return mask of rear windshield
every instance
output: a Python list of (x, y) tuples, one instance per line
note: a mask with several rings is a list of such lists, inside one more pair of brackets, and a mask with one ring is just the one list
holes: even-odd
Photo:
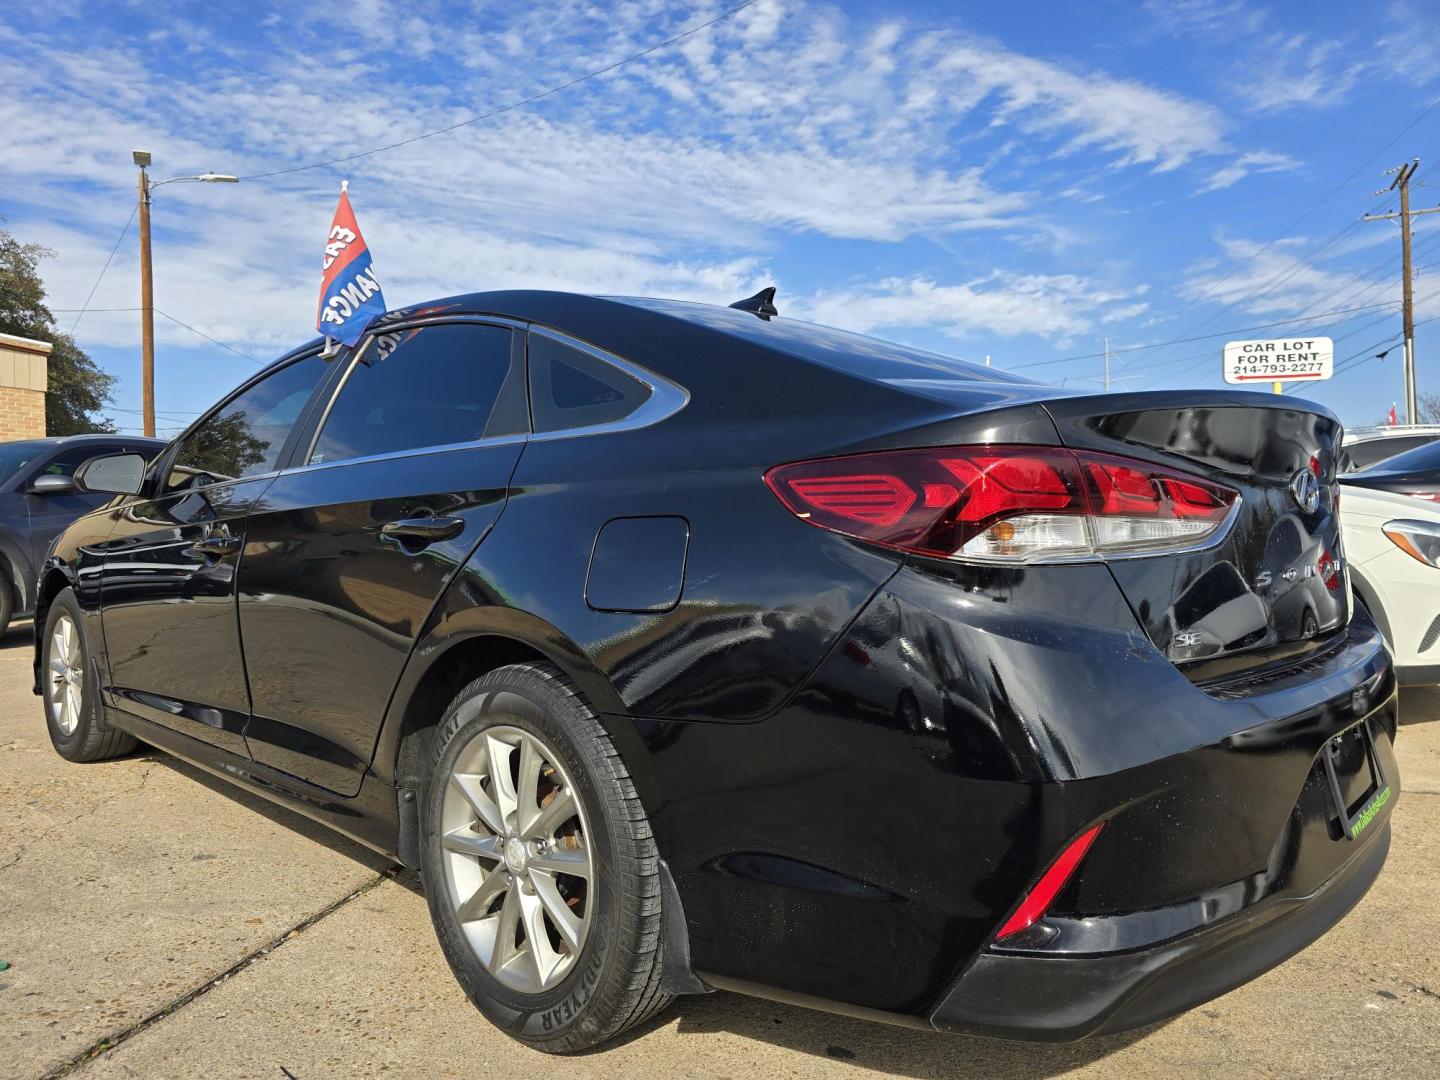
[(1403, 473), (1413, 473), (1440, 469), (1440, 441), (1431, 441), (1402, 453), (1384, 459), (1365, 471), (1377, 474), (1392, 472)]
[(867, 336), (783, 317), (763, 319), (749, 312), (703, 304), (676, 301), (618, 297), (622, 301), (712, 327), (770, 349), (774, 349), (863, 378), (905, 384), (955, 380), (1012, 384), (1034, 382), (1001, 370)]

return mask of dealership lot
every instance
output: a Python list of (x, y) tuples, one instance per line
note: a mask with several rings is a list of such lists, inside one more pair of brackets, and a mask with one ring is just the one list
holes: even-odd
[(52, 753), (29, 681), (29, 627), (22, 623), (0, 642), (0, 958), (11, 966), (0, 974), (0, 1077), (245, 1077), (456, 1076), (559, 1068), (581, 1076), (895, 1075), (908, 1077), (1173, 1076), (1207, 1073), (1362, 1077), (1430, 1075), (1440, 1057), (1440, 962), (1433, 945), (1440, 923), (1433, 898), (1440, 893), (1440, 690), (1407, 692), (1398, 752), (1404, 778), (1389, 866), (1374, 890), (1340, 926), (1300, 956), (1244, 988), (1166, 1024), (1129, 1035), (1066, 1046), (1039, 1047), (925, 1034), (723, 994), (682, 1000), (631, 1039), (560, 1065), (504, 1038), (470, 1008), (444, 965), (413, 875), (392, 873), (384, 860), (298, 817), (156, 752), (89, 766), (68, 765)]

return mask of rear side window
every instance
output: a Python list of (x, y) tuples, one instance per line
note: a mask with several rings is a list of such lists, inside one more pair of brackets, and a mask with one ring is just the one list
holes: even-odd
[(469, 442), (488, 436), (523, 431), (523, 400), (517, 410), (502, 400), (511, 369), (512, 332), (507, 328), (470, 324), (444, 324), (399, 331), (372, 339), (351, 368), (324, 423), (309, 461), (317, 464), (421, 448)]
[(597, 357), (544, 335), (532, 332), (528, 338), (531, 403), (535, 431), (541, 432), (579, 428), (615, 422), (630, 415), (648, 400), (652, 392), (644, 383)]
[(314, 354), (280, 368), (235, 396), (182, 439), (173, 458), (165, 491), (186, 490), (222, 481), (263, 474), (275, 470), (286, 441), (327, 368), (326, 361)]

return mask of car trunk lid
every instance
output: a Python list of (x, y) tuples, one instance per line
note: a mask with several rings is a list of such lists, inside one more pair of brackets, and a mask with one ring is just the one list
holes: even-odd
[(1313, 653), (1349, 621), (1350, 591), (1339, 529), (1336, 472), (1341, 426), (1331, 412), (1310, 403), (1252, 393), (1175, 391), (1058, 398), (1045, 404), (1066, 444), (1071, 447), (1117, 453), (1188, 471), (1239, 491), (1242, 502), (1232, 524), (1217, 543), (1193, 552), (1107, 560), (1116, 580), (1153, 643), (1198, 682)]

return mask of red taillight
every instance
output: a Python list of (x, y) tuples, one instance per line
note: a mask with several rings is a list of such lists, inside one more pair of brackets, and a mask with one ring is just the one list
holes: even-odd
[(1102, 822), (1092, 827), (1069, 844), (1026, 896), (997, 934), (997, 940), (1002, 940), (1028, 928), (1042, 917), (1060, 891), (1073, 874), (1103, 827)]
[(1338, 591), (1341, 587), (1342, 582), (1339, 572), (1339, 564), (1329, 551), (1323, 551), (1318, 560), (1317, 571), (1326, 587), (1331, 591)]
[(1234, 490), (1181, 472), (1114, 455), (1036, 446), (971, 446), (881, 452), (794, 463), (771, 468), (764, 479), (790, 511), (814, 525), (901, 550), (938, 557), (998, 561), (1065, 561), (1110, 554), (1159, 552), (1194, 546), (1219, 532), (1240, 496)]

